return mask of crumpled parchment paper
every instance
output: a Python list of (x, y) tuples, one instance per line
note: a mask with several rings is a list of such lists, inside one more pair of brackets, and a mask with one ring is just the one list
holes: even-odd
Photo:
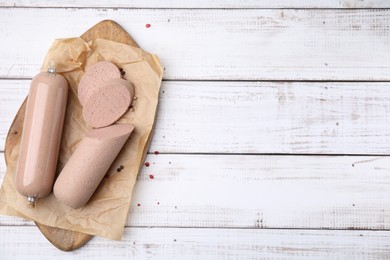
[[(14, 178), (19, 150), (19, 144), (12, 150), (8, 163), (6, 172), (0, 192), (0, 214), (17, 216), (36, 221), (45, 225), (66, 229), (117, 240), (121, 239), (129, 209), (133, 188), (147, 148), (146, 142), (151, 134), (156, 112), (163, 69), (160, 64), (158, 57), (132, 46), (103, 39), (97, 39), (90, 42), (86, 42), (80, 38), (57, 39), (52, 45), (48, 52), (41, 70), (45, 71), (50, 67), (56, 67), (58, 73), (62, 74), (68, 80), (69, 86), (68, 100), (57, 170), (58, 175), (84, 135), (88, 128), (82, 116), (82, 108), (77, 97), (77, 91), (78, 83), (83, 75), (86, 68), (102, 60), (110, 61), (125, 71), (125, 78), (134, 84), (137, 99), (133, 103), (134, 111), (128, 111), (117, 123), (124, 123), (133, 124), (135, 129), (119, 154), (91, 199), (84, 208), (74, 209), (59, 202), (52, 193), (46, 198), (38, 199), (34, 209), (28, 205), (26, 198), (18, 193), (14, 187)], [(125, 166), (119, 173), (115, 170), (121, 165)]]

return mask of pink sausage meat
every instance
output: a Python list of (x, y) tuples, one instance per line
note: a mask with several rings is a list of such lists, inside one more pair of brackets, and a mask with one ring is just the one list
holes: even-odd
[(88, 98), (88, 100), (83, 108), (83, 116), (87, 124), (95, 128), (103, 127), (112, 124), (120, 118), (129, 108), (134, 97), (134, 88), (132, 84), (128, 81), (123, 79), (112, 79), (103, 83), (101, 87)]
[(107, 172), (133, 130), (135, 126), (127, 124), (116, 124), (108, 127), (90, 130), (81, 141), (61, 172), (56, 181), (54, 187), (54, 194), (57, 199), (74, 208), (79, 208), (85, 205), (91, 197)]
[(78, 97), (81, 104), (83, 106), (85, 105), (89, 97), (97, 90), (98, 90), (102, 83), (103, 82), (110, 79), (121, 79), (121, 74), (119, 70), (116, 65), (108, 61), (101, 61), (88, 68), (83, 76), (80, 81), (78, 87)]
[(65, 114), (68, 90), (68, 84), (66, 80), (63, 76), (54, 73), (42, 72), (33, 78), (28, 97), (22, 136), (15, 178), (15, 186), (17, 191), (28, 198), (31, 203), (37, 198), (45, 197), (51, 192), (55, 176), (58, 157)]

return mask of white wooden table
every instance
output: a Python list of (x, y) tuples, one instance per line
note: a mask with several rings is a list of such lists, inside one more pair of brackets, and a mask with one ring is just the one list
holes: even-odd
[[(225, 0), (212, 1), (202, 0), (104, 1), (54, 1), (0, 0), (0, 148), (3, 152), (6, 133), (17, 110), (28, 91), (31, 77), (38, 72), (46, 51), (55, 38), (78, 36), (102, 19), (113, 19), (123, 26), (145, 50), (158, 54), (165, 68), (156, 130), (147, 160), (151, 165), (142, 169), (137, 182), (123, 240), (119, 242), (95, 237), (80, 250), (68, 253), (57, 250), (45, 239), (32, 222), (6, 216), (0, 216), (0, 259), (146, 259), (295, 258), (299, 259), (334, 258), (360, 259), (387, 258), (390, 254), (390, 119), (390, 8), (390, 1), (376, 0), (271, 0), (255, 1)], [(1, 151), (0, 172), (2, 178), (5, 172), (4, 158)]]

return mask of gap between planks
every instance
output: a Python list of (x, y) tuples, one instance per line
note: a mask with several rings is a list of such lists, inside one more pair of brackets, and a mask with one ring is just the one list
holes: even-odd
[[(227, 83), (326, 83), (341, 83), (339, 84), (348, 83), (390, 83), (390, 80), (298, 80), (271, 80), (273, 79), (265, 80), (267, 79), (259, 80), (253, 80), (249, 79), (247, 80), (243, 79), (241, 80), (225, 79), (227, 80), (221, 79), (166, 79), (162, 79), (162, 82), (175, 82), (179, 83), (181, 82), (185, 83), (192, 82), (209, 83), (213, 83), (217, 82), (222, 83), (226, 82)], [(11, 80), (22, 81), (24, 80), (31, 81), (32, 77), (0, 77), (0, 81), (4, 80), (8, 80), (13, 81)]]
[(202, 9), (206, 8), (221, 9), (249, 9), (272, 8), (292, 8), (297, 9), (316, 8), (341, 8), (345, 9), (352, 8), (389, 8), (390, 4), (383, 0), (370, 0), (366, 1), (346, 0), (324, 0), (320, 1), (300, 0), (270, 0), (254, 1), (226, 0), (212, 1), (204, 0), (172, 1), (152, 0), (150, 1), (134, 0), (130, 2), (125, 0), (120, 0), (100, 2), (92, 0), (78, 1), (47, 1), (49, 0), (35, 2), (26, 0), (6, 1), (0, 1), (0, 6), (11, 7), (27, 7), (38, 8), (42, 7), (71, 8), (151, 8), (155, 9), (168, 8)]
[[(264, 230), (273, 231), (271, 230), (280, 231), (284, 231), (282, 230), (289, 231), (354, 231), (352, 232), (367, 231), (390, 232), (390, 228), (388, 229), (366, 229), (360, 228), (362, 229), (356, 228), (345, 229), (331, 228), (303, 228), (285, 227), (281, 228), (265, 227), (217, 227), (195, 226), (156, 226), (144, 225), (146, 226), (136, 225), (138, 226), (125, 225), (125, 229), (128, 228), (139, 228), (152, 229), (156, 228), (161, 229), (181, 229), (188, 230), (195, 229), (193, 230), (205, 229), (205, 230), (209, 229), (232, 230)], [(33, 221), (22, 219), (18, 217), (0, 215), (0, 227), (36, 227), (36, 225)], [(3, 221), (7, 218), (13, 220), (16, 224), (11, 224), (9, 220), (7, 221)], [(26, 223), (20, 223), (21, 220)]]

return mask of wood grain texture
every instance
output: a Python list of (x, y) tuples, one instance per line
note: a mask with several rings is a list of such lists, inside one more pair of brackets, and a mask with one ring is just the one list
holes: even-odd
[[(390, 80), (390, 33), (390, 9), (309, 9), (305, 10), (281, 9), (231, 9), (114, 9), (10, 8), (0, 8), (0, 15), (2, 22), (0, 33), (3, 37), (0, 43), (0, 78), (28, 78), (36, 74), (47, 50), (53, 39), (78, 35), (100, 20), (114, 18), (137, 42), (141, 42), (143, 49), (158, 55), (165, 67), (164, 79), (201, 80), (374, 80)], [(15, 18), (24, 17), (16, 23)], [(152, 26), (146, 28), (146, 23)]]
[(124, 259), (386, 259), (390, 252), (390, 232), (376, 231), (283, 230), (229, 229), (185, 229), (163, 228), (126, 228), (123, 241), (111, 241), (95, 238), (80, 250), (73, 252), (60, 252), (48, 246), (37, 230), (31, 227), (0, 227), (2, 255), (3, 260), (28, 257), (28, 259)]
[[(161, 89), (156, 128), (150, 152), (157, 150), (161, 153), (263, 153), (312, 154), (390, 154), (390, 83), (356, 83), (280, 82), (204, 82), (164, 81)], [(2, 151), (5, 137), (13, 118), (29, 87), (29, 80), (0, 80), (0, 149)]]
[(173, 0), (148, 0), (150, 1), (134, 0), (130, 1), (126, 0), (111, 0), (107, 1), (81, 0), (68, 0), (56, 1), (50, 0), (39, 1), (23, 0), (10, 1), (0, 0), (0, 6), (13, 7), (66, 7), (111, 8), (189, 8), (193, 9), (202, 8), (390, 8), (390, 3), (385, 0), (308, 0), (263, 0), (259, 1), (253, 0), (242, 1), (238, 0), (216, 0), (212, 1), (206, 0), (189, 0), (185, 1)]
[[(231, 228), (270, 228), (361, 229), (386, 230), (390, 229), (390, 156), (381, 157), (353, 156), (276, 156), (222, 155), (160, 155), (149, 154), (146, 159), (150, 167), (144, 167), (138, 177), (132, 198), (129, 197), (130, 208), (127, 226), (138, 227), (178, 227)], [(25, 225), (25, 222), (19, 222), (13, 218), (0, 218), (0, 225)]]
[[(159, 155), (149, 154), (146, 160), (150, 163), (139, 175), (135, 192), (129, 200), (131, 206), (123, 241), (109, 241), (96, 237), (80, 250), (66, 253), (58, 251), (48, 243), (31, 221), (0, 215), (0, 259), (26, 258), (31, 259), (195, 259), (385, 259), (389, 257), (390, 201), (390, 159), (389, 155), (390, 131), (389, 82), (332, 83), (310, 82), (239, 82), (257, 80), (390, 81), (390, 9), (351, 10), (347, 8), (389, 8), (390, 2), (385, 0), (271, 0), (258, 1), (216, 0), (182, 1), (172, 0), (130, 1), (122, 0), (101, 2), (88, 0), (40, 1), (18, 0), (9, 2), (0, 0), (1, 28), (0, 58), (0, 151), (4, 146), (5, 135), (18, 108), (27, 93), (29, 79), (37, 73), (46, 52), (54, 38), (69, 37), (80, 34), (98, 21), (110, 18), (120, 23), (146, 50), (158, 54), (165, 66), (165, 80), (234, 80), (230, 82), (163, 81), (156, 132), (149, 152), (160, 151)], [(255, 156), (251, 153), (309, 154), (313, 156), (265, 155)], [(318, 154), (365, 154), (369, 156), (322, 156)], [(0, 152), (0, 182), (6, 170)], [(320, 8), (346, 8), (334, 10)], [(29, 36), (30, 42), (22, 41)]]

